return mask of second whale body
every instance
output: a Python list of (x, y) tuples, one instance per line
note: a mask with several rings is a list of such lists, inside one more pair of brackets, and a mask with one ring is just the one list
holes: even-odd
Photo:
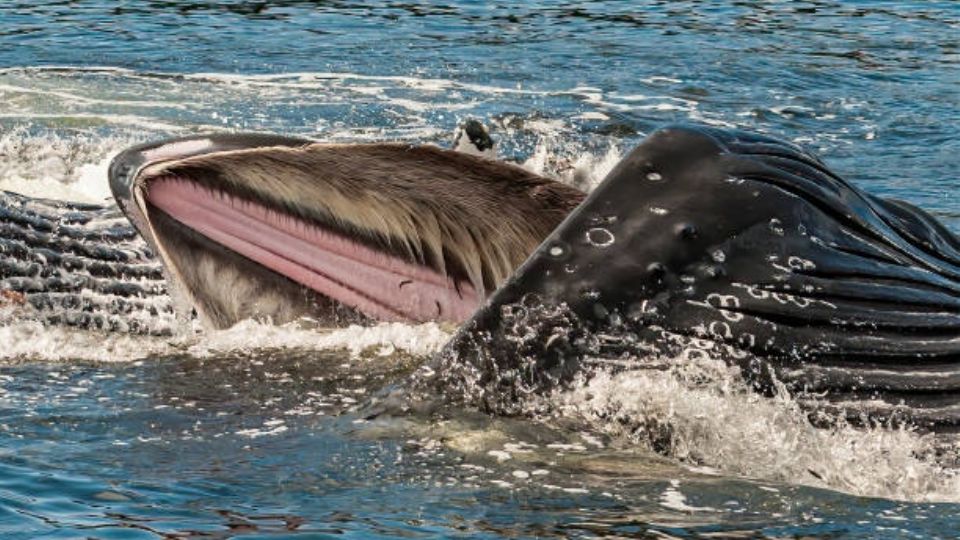
[(100, 331), (166, 335), (176, 330), (177, 320), (160, 264), (137, 232), (116, 207), (31, 198), (8, 192), (0, 192), (0, 318), (6, 322), (18, 320), (41, 322), (46, 325), (69, 326)]

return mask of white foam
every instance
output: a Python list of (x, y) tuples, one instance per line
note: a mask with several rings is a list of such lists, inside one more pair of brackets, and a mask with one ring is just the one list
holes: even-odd
[(104, 362), (129, 362), (157, 355), (168, 354), (176, 351), (169, 339), (118, 333), (106, 333), (55, 326), (47, 326), (37, 321), (14, 321), (0, 324), (0, 343), (5, 344), (0, 350), (0, 361), (35, 361), (64, 362), (78, 360)]
[(667, 488), (662, 493), (660, 497), (660, 503), (663, 507), (678, 511), (694, 513), (695, 512), (717, 512), (718, 510), (712, 507), (698, 507), (690, 506), (687, 502), (687, 497), (679, 490), (680, 486), (680, 481), (673, 480)]
[(689, 119), (696, 122), (724, 128), (739, 128), (736, 124), (720, 118), (716, 118), (715, 115), (701, 112), (699, 109), (693, 109), (688, 111)]
[[(21, 113), (0, 113), (0, 119), (9, 119), (21, 121), (52, 120), (61, 122), (66, 121), (75, 122), (80, 120), (89, 125), (113, 125), (129, 127), (135, 127), (158, 131), (177, 131), (183, 129), (183, 126), (159, 120), (151, 117), (128, 114), (90, 113), (55, 113), (23, 112)], [(194, 127), (204, 129), (216, 129), (220, 126), (204, 125)]]
[(0, 189), (21, 193), (29, 196), (71, 201), (101, 203), (111, 200), (107, 176), (107, 169), (112, 156), (139, 139), (119, 134), (106, 137), (75, 134), (66, 137), (54, 133), (38, 134), (29, 134), (23, 126), (0, 134)]
[(575, 117), (575, 119), (591, 121), (589, 120), (607, 120), (611, 117), (601, 112), (593, 111), (587, 111)]
[(67, 200), (108, 201), (112, 196), (107, 179), (109, 166), (115, 151), (110, 151), (104, 158), (94, 163), (85, 163), (77, 167), (76, 178), (68, 187), (71, 197)]
[(298, 328), (292, 325), (276, 326), (249, 320), (240, 322), (229, 329), (210, 332), (185, 344), (187, 352), (193, 356), (202, 357), (229, 352), (278, 348), (316, 350), (347, 350), (354, 358), (372, 349), (381, 355), (388, 355), (399, 351), (418, 356), (428, 356), (440, 350), (451, 335), (434, 322), (417, 325), (409, 325), (398, 323), (381, 323), (371, 327), (352, 325), (346, 328), (320, 331), (313, 329)]
[(830, 428), (814, 427), (796, 402), (784, 393), (774, 399), (758, 395), (741, 378), (738, 370), (716, 360), (694, 355), (667, 361), (668, 369), (602, 373), (554, 396), (559, 415), (579, 417), (625, 446), (656, 443), (659, 448), (667, 445), (670, 456), (696, 467), (708, 466), (728, 474), (830, 488), (858, 495), (922, 501), (960, 501), (960, 479), (956, 471), (923, 456), (931, 455), (936, 443), (933, 437), (898, 428), (856, 428), (842, 423)]
[(330, 87), (330, 81), (358, 81), (391, 82), (403, 86), (420, 90), (437, 92), (449, 90), (466, 90), (481, 93), (494, 94), (549, 95), (553, 92), (526, 90), (519, 87), (507, 87), (469, 83), (449, 79), (423, 78), (408, 76), (392, 76), (370, 75), (342, 72), (293, 72), (278, 74), (240, 75), (217, 73), (201, 73), (184, 75), (184, 79), (214, 81), (243, 86), (269, 86), (312, 90)]
[(202, 331), (196, 322), (190, 324), (175, 337), (156, 337), (117, 333), (109, 333), (56, 326), (46, 326), (38, 321), (17, 320), (0, 323), (0, 343), (8, 344), (0, 350), (0, 361), (63, 361), (80, 360), (104, 362), (131, 362), (161, 355), (186, 353), (193, 357), (202, 358), (234, 352), (247, 352), (272, 349), (307, 350), (321, 351), (330, 350), (346, 351), (352, 359), (373, 352), (375, 356), (388, 356), (400, 352), (420, 357), (427, 357), (437, 352), (450, 339), (450, 334), (437, 324), (407, 325), (396, 323), (383, 323), (372, 327), (352, 326), (343, 329), (323, 330), (297, 328), (291, 325), (275, 326), (254, 321), (243, 321), (229, 329), (217, 331)]
[(681, 79), (665, 76), (654, 76), (643, 79), (643, 82), (650, 84), (666, 83), (679, 84), (683, 82)]
[(392, 104), (416, 112), (423, 112), (437, 110), (444, 110), (448, 111), (465, 110), (474, 107), (477, 103), (468, 101), (452, 103), (453, 102), (419, 101), (410, 99), (390, 98), (388, 101)]
[(600, 183), (622, 158), (622, 152), (617, 144), (612, 144), (601, 154), (596, 154), (590, 151), (572, 150), (566, 145), (553, 136), (545, 136), (538, 143), (532, 155), (520, 165), (539, 175), (551, 177), (589, 192), (593, 190)]
[(55, 97), (68, 103), (88, 105), (97, 104), (124, 107), (161, 108), (186, 109), (185, 105), (173, 102), (146, 101), (121, 99), (111, 100), (95, 98), (58, 90), (51, 90), (6, 84), (0, 84), (0, 92), (14, 93), (19, 94), (31, 94), (44, 96)]
[[(372, 75), (344, 72), (294, 72), (266, 74), (192, 73), (139, 72), (123, 68), (88, 66), (26, 66), (0, 69), (0, 77), (13, 79), (0, 84), (0, 91), (34, 94), (89, 108), (96, 105), (112, 109), (162, 109), (199, 110), (218, 103), (222, 96), (212, 103), (178, 102), (159, 94), (153, 99), (128, 100), (123, 98), (109, 99), (85, 93), (92, 86), (88, 78), (99, 75), (112, 87), (133, 82), (149, 82), (152, 89), (159, 84), (168, 85), (173, 90), (184, 85), (216, 85), (242, 99), (262, 98), (265, 91), (273, 94), (310, 95), (312, 106), (320, 103), (337, 104), (346, 95), (367, 96), (415, 112), (471, 109), (486, 99), (470, 99), (465, 93), (496, 98), (505, 95), (540, 97), (574, 97), (600, 110), (591, 112), (601, 115), (603, 110), (626, 111), (641, 109), (664, 111), (694, 111), (698, 105), (698, 101), (667, 95), (605, 95), (601, 88), (586, 86), (554, 90), (527, 89), (520, 86), (501, 86), (448, 79), (395, 75)], [(164, 130), (183, 128), (162, 122), (150, 124), (143, 115), (86, 113), (74, 111), (69, 116)], [(84, 75), (71, 91), (61, 88), (33, 88), (24, 79), (39, 73), (57, 74), (65, 81)], [(389, 89), (404, 89), (406, 94), (417, 93), (420, 99), (409, 96), (388, 96)], [(678, 82), (666, 77), (654, 77), (652, 82)], [(332, 98), (322, 102), (316, 100), (318, 95)], [(202, 126), (206, 129), (215, 129), (219, 126)]]

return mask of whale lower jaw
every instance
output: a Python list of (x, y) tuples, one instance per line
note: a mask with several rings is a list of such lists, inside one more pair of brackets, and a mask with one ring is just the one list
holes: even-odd
[(481, 298), (469, 282), (448, 276), (432, 268), (370, 246), (347, 235), (247, 199), (210, 188), (188, 178), (170, 175), (152, 179), (142, 196), (151, 221), (164, 223), (153, 232), (175, 266), (177, 275), (203, 305), (201, 309), (217, 327), (254, 315), (284, 321), (306, 316), (321, 318), (321, 322), (339, 324), (346, 320), (373, 320), (411, 322), (436, 321), (461, 322), (478, 308)]

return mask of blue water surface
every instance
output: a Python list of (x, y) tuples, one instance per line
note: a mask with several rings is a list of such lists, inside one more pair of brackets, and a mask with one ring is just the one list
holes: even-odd
[[(340, 140), (396, 139), (445, 143), (460, 120), (476, 116), (491, 125), (505, 158), (527, 161), (542, 153), (555, 163), (624, 152), (658, 126), (679, 121), (747, 128), (785, 137), (818, 152), (838, 172), (872, 192), (913, 201), (960, 229), (960, 6), (954, 0), (872, 1), (744, 1), (448, 2), (101, 0), (0, 2), (0, 181), (29, 170), (71, 186), (80, 165), (98, 162), (127, 143), (157, 137), (217, 129), (265, 130)], [(486, 418), (465, 410), (454, 434), (418, 416), (371, 425), (349, 407), (410, 369), (404, 362), (372, 368), (341, 352), (252, 351), (200, 358), (174, 351), (133, 362), (102, 362), (103, 351), (63, 362), (39, 353), (5, 359), (0, 367), (0, 535), (11, 538), (447, 537), (832, 538), (957, 538), (960, 493), (934, 498), (858, 497), (833, 489), (696, 471), (649, 448), (566, 447), (575, 434), (560, 427)], [(463, 449), (462, 434), (495, 431), (543, 448), (523, 463)], [(546, 481), (529, 481), (533, 470), (547, 470)]]

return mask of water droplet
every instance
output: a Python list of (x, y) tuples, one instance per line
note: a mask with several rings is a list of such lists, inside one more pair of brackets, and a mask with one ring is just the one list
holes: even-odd
[(591, 226), (595, 226), (612, 225), (618, 221), (618, 215), (606, 215), (604, 216), (594, 216), (589, 218), (588, 223)]
[(666, 208), (652, 206), (648, 208), (650, 212), (656, 215), (663, 216), (668, 214), (670, 212)]
[(657, 305), (648, 300), (641, 300), (643, 301), (633, 303), (628, 307), (626, 315), (631, 321), (638, 322), (644, 322), (642, 321), (652, 322), (657, 316), (659, 309)]
[(647, 271), (649, 275), (652, 280), (658, 281), (662, 280), (665, 275), (667, 271), (666, 267), (662, 264), (658, 262), (652, 262), (647, 267)]
[(594, 246), (603, 248), (612, 245), (615, 241), (614, 235), (607, 229), (600, 227), (596, 227), (586, 231), (586, 238), (587, 242)]
[(560, 241), (552, 242), (546, 250), (548, 256), (555, 258), (564, 258), (569, 255), (570, 251), (569, 246), (565, 243)]
[(574, 273), (578, 270), (578, 266), (574, 264), (566, 264), (563, 268), (565, 272), (570, 274)]
[(581, 294), (584, 298), (588, 299), (593, 300), (599, 299), (601, 295), (600, 291), (596, 289), (591, 288), (583, 290)]
[(784, 236), (784, 231), (782, 223), (778, 218), (772, 218), (769, 222), (769, 227), (771, 231), (775, 234), (779, 236)]
[(795, 256), (789, 256), (787, 263), (788, 267), (795, 270), (816, 270), (816, 264), (812, 261)]
[(663, 180), (663, 178), (661, 174), (657, 172), (653, 171), (649, 172), (648, 172), (646, 176), (647, 180), (655, 182)]
[(689, 240), (694, 239), (698, 237), (698, 231), (696, 226), (692, 224), (681, 224), (676, 227), (676, 232), (681, 238)]

